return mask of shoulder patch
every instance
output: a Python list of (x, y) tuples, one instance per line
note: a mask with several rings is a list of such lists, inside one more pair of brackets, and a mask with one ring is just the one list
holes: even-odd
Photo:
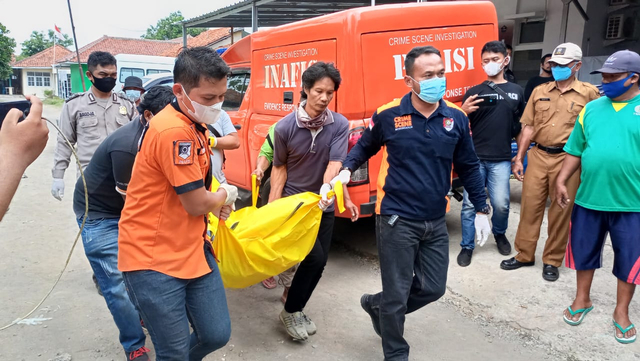
[(173, 155), (174, 165), (188, 165), (193, 164), (194, 155), (193, 152), (194, 145), (194, 141), (188, 140), (178, 140), (173, 142), (174, 144), (174, 150)]
[(389, 109), (390, 108), (399, 106), (401, 103), (402, 98), (397, 98), (392, 101), (388, 103), (377, 108), (377, 113), (379, 114), (385, 110)]
[(73, 94), (66, 99), (65, 102), (68, 102), (72, 100), (80, 97), (84, 95), (84, 93), (76, 93), (74, 94)]

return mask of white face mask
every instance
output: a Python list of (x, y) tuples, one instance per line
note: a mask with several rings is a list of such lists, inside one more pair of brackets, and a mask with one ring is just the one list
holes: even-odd
[(184, 94), (191, 103), (194, 110), (194, 112), (187, 108), (188, 113), (193, 117), (193, 119), (199, 123), (212, 125), (216, 123), (221, 115), (223, 101), (210, 106), (205, 106), (194, 101), (190, 99), (183, 87), (181, 86)]
[(500, 73), (504, 68), (504, 65), (509, 58), (508, 56), (502, 63), (498, 62), (491, 62), (487, 64), (483, 64), (483, 68), (487, 75), (491, 77), (492, 77)]

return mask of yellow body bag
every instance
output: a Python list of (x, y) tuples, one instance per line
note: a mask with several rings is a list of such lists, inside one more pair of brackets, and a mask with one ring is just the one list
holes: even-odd
[[(323, 211), (317, 206), (322, 196), (309, 192), (303, 193), (279, 199), (260, 208), (256, 208), (258, 193), (255, 176), (252, 177), (252, 206), (234, 211), (226, 221), (220, 221), (213, 214), (209, 214), (209, 230), (224, 286), (228, 288), (244, 288), (281, 273), (300, 262), (309, 254), (316, 240)], [(335, 184), (339, 209), (344, 210), (341, 184)], [(212, 190), (217, 190), (220, 184), (212, 184)]]

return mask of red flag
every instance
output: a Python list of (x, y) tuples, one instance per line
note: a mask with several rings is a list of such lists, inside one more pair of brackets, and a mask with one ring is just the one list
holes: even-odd
[(64, 39), (63, 35), (60, 29), (54, 23), (55, 35), (56, 37), (61, 40), (65, 40)]

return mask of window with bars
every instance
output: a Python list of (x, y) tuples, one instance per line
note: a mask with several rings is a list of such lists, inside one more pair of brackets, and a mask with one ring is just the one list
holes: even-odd
[(27, 72), (27, 85), (29, 86), (46, 87), (50, 87), (51, 82), (50, 79), (51, 74), (47, 72)]
[(619, 39), (622, 35), (622, 26), (624, 15), (613, 15), (608, 18), (607, 23), (606, 34), (605, 39)]

